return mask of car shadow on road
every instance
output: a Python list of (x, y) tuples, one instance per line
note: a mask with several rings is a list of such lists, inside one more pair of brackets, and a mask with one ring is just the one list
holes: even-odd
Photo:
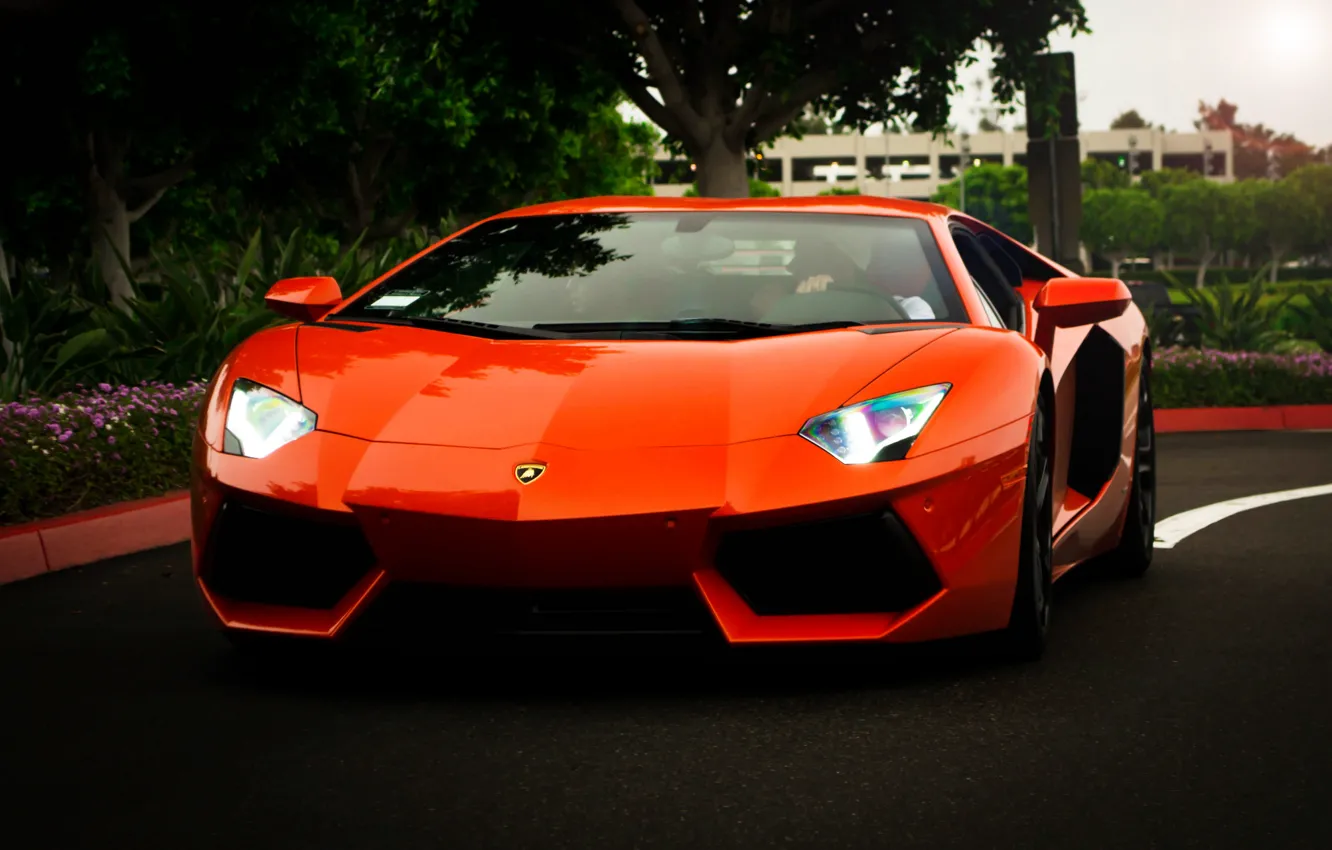
[[(1018, 678), (1040, 674), (1041, 665), (1004, 660), (994, 635), (980, 635), (926, 644), (904, 645), (834, 645), (787, 647), (730, 647), (713, 643), (663, 642), (604, 637), (588, 641), (545, 637), (523, 642), (467, 647), (406, 645), (367, 649), (301, 645), (259, 656), (221, 652), (203, 672), (223, 686), (325, 699), (384, 701), (410, 700), (559, 702), (571, 699), (671, 698), (704, 696), (757, 698), (867, 690), (929, 689), (977, 676)], [(1109, 580), (1092, 569), (1074, 571), (1056, 584), (1056, 609), (1075, 609), (1092, 601), (1095, 587)]]

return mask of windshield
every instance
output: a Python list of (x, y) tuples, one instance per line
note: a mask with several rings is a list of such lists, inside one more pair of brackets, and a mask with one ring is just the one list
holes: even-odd
[(461, 322), (568, 333), (584, 329), (670, 330), (689, 325), (745, 329), (743, 323), (777, 332), (862, 324), (968, 320), (928, 224), (918, 219), (863, 215), (684, 211), (643, 213), (601, 213), (515, 217), (487, 222), (441, 245), (372, 288), (337, 314), (341, 318), (441, 324), (463, 333), (477, 331)]

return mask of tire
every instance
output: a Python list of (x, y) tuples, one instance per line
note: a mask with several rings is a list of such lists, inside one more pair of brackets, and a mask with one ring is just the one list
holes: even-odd
[(1126, 517), (1119, 544), (1100, 561), (1106, 574), (1127, 578), (1140, 577), (1147, 571), (1153, 561), (1156, 517), (1156, 449), (1152, 403), (1150, 351), (1145, 348), (1139, 384), (1139, 409), (1136, 431), (1135, 453)]
[(1019, 556), (1019, 565), (1009, 623), (1000, 636), (1000, 648), (1003, 656), (1013, 661), (1036, 661), (1043, 655), (1047, 642), (1051, 618), (1053, 572), (1052, 551), (1053, 526), (1051, 439), (1047, 398), (1043, 394), (1039, 397), (1032, 423), (1028, 446), (1027, 476), (1023, 496), (1022, 534)]

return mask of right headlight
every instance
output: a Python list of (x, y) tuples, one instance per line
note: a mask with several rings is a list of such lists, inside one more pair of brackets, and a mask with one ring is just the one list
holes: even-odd
[(845, 464), (864, 464), (879, 461), (900, 459), (905, 453), (951, 388), (951, 384), (941, 383), (877, 398), (845, 407), (811, 418), (799, 432), (801, 436), (828, 452)]
[(234, 383), (227, 411), (224, 438), (224, 452), (249, 458), (264, 458), (282, 446), (315, 430), (316, 414), (283, 394), (247, 379), (237, 379)]

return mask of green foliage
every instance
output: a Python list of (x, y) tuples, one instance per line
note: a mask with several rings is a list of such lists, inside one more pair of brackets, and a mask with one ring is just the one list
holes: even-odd
[(157, 384), (114, 386), (107, 384), (45, 399), (25, 397), (23, 402), (0, 406), (0, 526), (60, 515), (124, 501), (154, 496), (188, 487), (191, 444), (204, 387), (194, 382), (181, 386)]
[(1289, 295), (1274, 301), (1264, 298), (1263, 268), (1237, 295), (1235, 286), (1220, 286), (1206, 293), (1193, 289), (1183, 289), (1189, 300), (1200, 312), (1199, 323), (1202, 345), (1226, 351), (1272, 352), (1279, 345), (1291, 339), (1290, 334), (1277, 326), (1276, 318), (1289, 300)]
[(1167, 187), (1204, 180), (1203, 176), (1199, 173), (1186, 169), (1179, 169), (1166, 168), (1159, 170), (1142, 172), (1137, 186), (1159, 200)]
[(1245, 352), (1232, 353), (1194, 349), (1159, 349), (1153, 360), (1153, 389), (1155, 406), (1159, 408), (1230, 407), (1332, 403), (1332, 354), (1269, 354)]
[[(972, 63), (978, 40), (994, 46), (993, 91), (998, 102), (1011, 103), (1028, 82), (1053, 30), (1086, 31), (1086, 16), (1079, 0), (1036, 0), (1015, 6), (982, 0), (958, 0), (942, 15), (937, 8), (906, 0), (845, 6), (812, 0), (778, 3), (755, 0), (701, 13), (695, 0), (641, 0), (633, 4), (587, 3), (535, 3), (516, 16), (508, 4), (485, 4), (507, 24), (511, 52), (522, 54), (529, 44), (562, 47), (571, 61), (581, 60), (624, 85), (626, 95), (666, 132), (669, 144), (708, 171), (727, 172), (718, 185), (736, 186), (745, 157), (707, 156), (721, 145), (733, 152), (756, 149), (779, 135), (805, 126), (808, 114), (837, 117), (838, 127), (857, 128), (901, 119), (932, 128), (944, 128), (959, 67)], [(705, 191), (715, 176), (699, 173)]]
[(0, 313), (6, 338), (14, 344), (14, 356), (0, 359), (0, 401), (69, 390), (79, 381), (106, 380), (129, 384), (144, 380), (182, 382), (211, 375), (229, 351), (254, 332), (286, 320), (267, 310), (262, 298), (271, 285), (282, 278), (326, 275), (336, 278), (347, 296), (423, 250), (454, 228), (443, 222), (434, 233), (421, 227), (367, 249), (359, 240), (344, 250), (299, 228), (283, 239), (258, 229), (248, 240), (216, 251), (198, 252), (185, 247), (167, 247), (153, 254), (150, 270), (130, 280), (137, 296), (125, 312), (106, 305), (93, 269), (56, 289), (45, 279), (24, 276), (11, 294), (0, 286)]
[(1303, 287), (1302, 292), (1307, 300), (1307, 304), (1292, 307), (1292, 311), (1300, 318), (1294, 329), (1295, 335), (1315, 341), (1325, 352), (1332, 352), (1332, 288), (1318, 289), (1311, 287)]
[[(1034, 237), (1028, 209), (1027, 184), (1027, 169), (1022, 166), (1005, 166), (988, 163), (966, 169), (966, 212), (987, 223), (1023, 244), (1032, 244)], [(940, 186), (930, 200), (957, 209), (961, 205), (960, 179)]]
[(860, 195), (861, 193), (858, 188), (853, 188), (837, 187), (833, 187), (817, 193), (821, 196), (841, 196)]
[[(1080, 234), (1088, 250), (1108, 258), (1117, 264), (1128, 258), (1150, 251), (1161, 240), (1164, 218), (1164, 211), (1161, 203), (1143, 191), (1127, 188), (1094, 189), (1085, 193), (1083, 200), (1083, 217)], [(1118, 277), (1118, 267), (1111, 272)]]
[[(780, 190), (771, 184), (756, 178), (749, 178), (749, 197), (780, 197)], [(700, 197), (698, 185), (696, 182), (683, 192), (683, 197)]]
[(1081, 181), (1086, 189), (1128, 189), (1131, 184), (1131, 177), (1127, 170), (1107, 161), (1093, 158), (1088, 158), (1081, 163)]
[(1122, 113), (1111, 121), (1109, 129), (1113, 130), (1120, 129), (1145, 129), (1150, 127), (1150, 124), (1133, 108)]

